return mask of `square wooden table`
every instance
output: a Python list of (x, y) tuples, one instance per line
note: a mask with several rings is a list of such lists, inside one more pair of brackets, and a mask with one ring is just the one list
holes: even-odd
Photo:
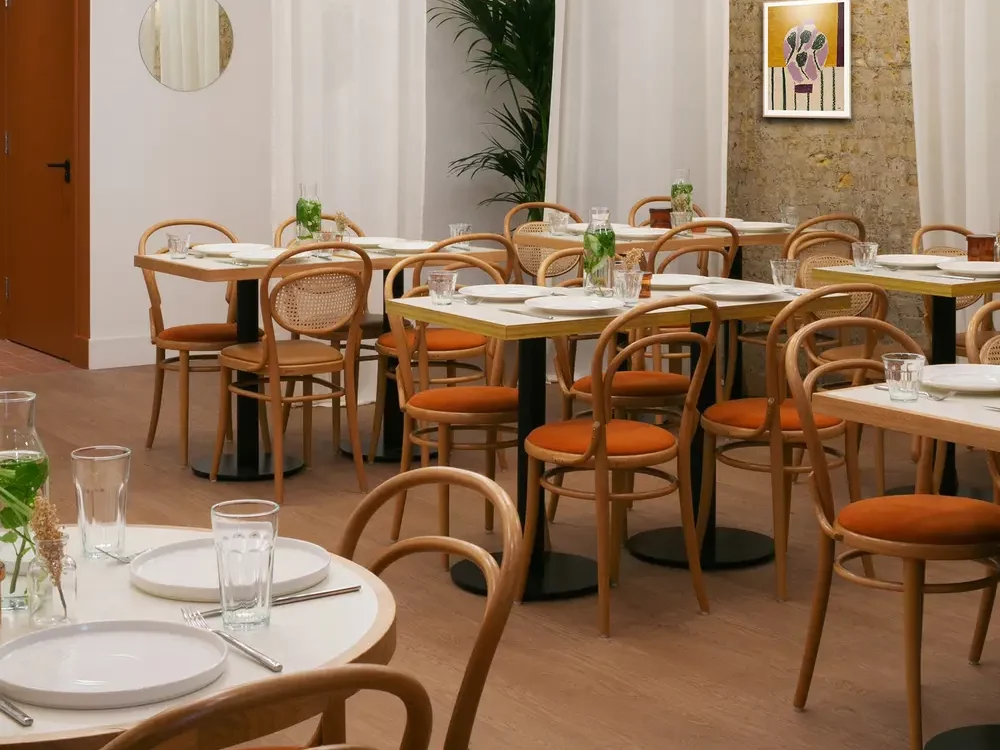
[[(530, 432), (546, 422), (546, 339), (568, 335), (601, 333), (616, 315), (576, 316), (555, 316), (552, 321), (504, 311), (518, 306), (513, 303), (468, 305), (460, 302), (447, 306), (434, 306), (427, 297), (387, 301), (387, 312), (404, 318), (480, 334), (503, 341), (516, 341), (519, 347), (517, 501), (522, 524), (525, 520), (527, 488), (527, 456), (523, 446)], [(545, 551), (544, 534), (536, 534), (525, 600), (549, 600), (585, 595), (596, 591), (596, 563), (579, 555)], [(773, 558), (773, 539), (764, 535), (740, 529), (716, 528), (716, 504), (712, 502), (702, 554), (702, 566), (707, 569), (734, 568), (764, 563)], [(647, 530), (630, 538), (627, 545), (634, 555), (648, 562), (675, 567), (688, 567), (681, 528)], [(689, 326), (706, 334), (710, 318), (704, 307), (672, 307), (636, 319), (634, 328)], [(772, 299), (750, 302), (718, 302), (722, 321), (772, 318), (794, 299), (793, 295), (777, 293)], [(703, 436), (700, 424), (691, 444), (692, 495), (698, 512), (703, 462), (714, 460), (714, 456), (703, 456)], [(477, 566), (463, 561), (452, 568), (452, 580), (463, 589), (484, 595), (486, 586)], [(701, 413), (715, 403), (716, 357), (712, 359), (697, 403)], [(815, 309), (833, 308), (844, 303), (835, 296), (818, 302)], [(686, 292), (653, 292), (652, 300), (685, 296)], [(545, 525), (545, 495), (542, 491), (538, 517), (539, 529)], [(582, 290), (572, 289), (569, 294), (583, 294)]]

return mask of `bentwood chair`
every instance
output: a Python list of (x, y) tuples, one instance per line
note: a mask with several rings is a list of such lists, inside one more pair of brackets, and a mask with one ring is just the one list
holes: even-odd
[(337, 554), (351, 560), (355, 558), (360, 537), (375, 514), (393, 498), (411, 489), (433, 485), (455, 486), (483, 497), (495, 510), (502, 536), (502, 559), (499, 565), (494, 557), (483, 548), (464, 540), (438, 536), (422, 536), (394, 542), (366, 567), (377, 575), (401, 558), (418, 552), (437, 552), (456, 555), (471, 560), (482, 572), (487, 588), (485, 612), (454, 703), (442, 750), (468, 750), (476, 716), (489, 670), (510, 613), (517, 583), (518, 563), (522, 542), (521, 528), (514, 502), (495, 482), (469, 471), (443, 467), (428, 467), (400, 474), (381, 484), (360, 503), (348, 519)]
[(417, 679), (405, 673), (380, 665), (352, 664), (280, 676), (231, 688), (215, 695), (163, 711), (121, 734), (105, 746), (104, 750), (152, 750), (182, 746), (196, 747), (200, 750), (219, 750), (267, 736), (318, 716), (320, 721), (310, 746), (320, 750), (329, 744), (344, 749), (344, 696), (364, 690), (398, 697), (405, 710), (406, 720), (399, 750), (425, 750), (429, 747), (433, 717), (432, 705), (426, 690)]
[[(672, 198), (669, 194), (665, 196), (650, 196), (640, 199), (630, 210), (628, 220), (629, 226), (647, 226), (651, 223), (647, 214), (647, 218), (640, 223), (636, 223), (639, 219), (638, 215), (641, 209), (654, 203), (667, 203), (669, 208), (672, 204)], [(704, 210), (697, 204), (692, 204), (692, 209), (695, 215), (701, 217), (705, 216)]]
[[(225, 418), (232, 395), (248, 397), (271, 405), (274, 428), (272, 440), (276, 501), (282, 502), (283, 494), (283, 412), (286, 404), (302, 403), (304, 458), (307, 464), (312, 460), (312, 404), (322, 400), (332, 400), (337, 411), (342, 398), (346, 399), (348, 425), (359, 489), (365, 491), (367, 486), (358, 430), (357, 409), (356, 365), (361, 335), (360, 325), (372, 275), (371, 259), (363, 250), (347, 243), (333, 242), (301, 246), (285, 251), (267, 267), (260, 283), (260, 303), (265, 335), (260, 342), (230, 346), (223, 350), (219, 358), (221, 373), (220, 414), (211, 479), (217, 479), (224, 441)], [(275, 278), (280, 265), (316, 249), (347, 250), (357, 254), (362, 266), (360, 270), (345, 268), (343, 263), (310, 264), (281, 278)], [(343, 352), (314, 338), (328, 338), (331, 332), (347, 326), (349, 332)], [(302, 383), (302, 396), (283, 395), (282, 382)], [(277, 340), (276, 327), (289, 332), (309, 339)], [(319, 376), (343, 373), (346, 387)], [(257, 377), (267, 378), (267, 392), (259, 392), (256, 387)], [(330, 390), (319, 393), (312, 392), (315, 384)], [(233, 381), (233, 373), (246, 374), (247, 378)]]
[[(237, 343), (237, 327), (235, 321), (235, 297), (233, 285), (228, 285), (226, 299), (229, 306), (227, 322), (194, 324), (165, 327), (162, 309), (162, 300), (154, 271), (142, 270), (143, 276), (150, 302), (149, 316), (151, 341), (156, 348), (155, 375), (152, 410), (146, 444), (147, 449), (151, 449), (154, 442), (160, 413), (165, 372), (170, 371), (178, 372), (180, 432), (180, 458), (183, 465), (188, 465), (189, 399), (189, 372), (214, 372), (218, 370), (217, 353), (226, 347)], [(174, 227), (205, 227), (223, 235), (227, 241), (235, 243), (239, 240), (230, 230), (214, 222), (198, 219), (175, 219), (154, 224), (144, 232), (139, 241), (138, 255), (148, 255), (147, 245), (154, 233)], [(168, 252), (167, 248), (157, 249), (153, 254), (162, 254)], [(176, 352), (176, 356), (168, 356), (168, 352)]]
[(783, 246), (782, 257), (789, 257), (789, 253), (792, 246), (805, 232), (828, 231), (832, 228), (826, 225), (835, 225), (832, 229), (839, 232), (841, 228), (849, 230), (843, 234), (853, 233), (853, 241), (866, 241), (866, 229), (861, 219), (853, 214), (843, 213), (835, 213), (822, 215), (802, 222), (790, 233)]
[[(400, 406), (404, 416), (402, 451), (400, 473), (409, 472), (413, 446), (420, 446), (423, 466), (428, 466), (430, 449), (437, 450), (439, 466), (449, 466), (453, 450), (485, 451), (486, 457), (485, 475), (491, 480), (495, 478), (498, 450), (517, 446), (516, 431), (518, 392), (516, 388), (503, 386), (503, 347), (493, 340), (488, 342), (490, 367), (485, 385), (456, 385), (433, 388), (429, 372), (431, 357), (427, 324), (418, 322), (415, 329), (406, 326), (401, 315), (388, 315), (399, 358), (396, 373)], [(441, 253), (427, 253), (403, 259), (388, 272), (385, 281), (387, 299), (391, 298), (392, 285), (396, 276), (412, 268), (415, 286), (406, 294), (406, 298), (427, 296), (427, 286), (417, 284), (423, 270), (443, 267), (448, 270), (480, 270), (496, 283), (503, 283), (503, 276), (487, 262), (465, 255)], [(439, 534), (447, 538), (450, 531), (450, 498), (447, 484), (441, 484), (438, 496)], [(406, 499), (405, 491), (396, 501), (391, 538), (399, 539)], [(456, 433), (484, 433), (482, 442), (455, 441)], [(493, 505), (487, 502), (485, 513), (486, 530), (493, 529)], [(502, 434), (514, 435), (509, 439), (501, 439)]]
[[(911, 750), (922, 750), (921, 649), (924, 594), (957, 593), (982, 589), (980, 610), (969, 655), (970, 664), (979, 664), (993, 607), (1000, 570), (996, 559), (1000, 552), (1000, 506), (966, 498), (927, 494), (931, 485), (932, 441), (924, 438), (919, 466), (917, 494), (859, 498), (857, 477), (851, 479), (851, 503), (837, 513), (829, 472), (824, 456), (822, 417), (812, 410), (811, 398), (819, 383), (830, 374), (852, 372), (855, 385), (863, 382), (866, 370), (882, 366), (870, 352), (876, 338), (890, 337), (897, 351), (922, 352), (915, 341), (883, 320), (864, 318), (834, 318), (812, 322), (790, 337), (783, 361), (787, 382), (801, 425), (801, 433), (811, 457), (813, 506), (820, 526), (819, 567), (806, 644), (794, 700), (795, 708), (804, 709), (812, 680), (828, 606), (833, 573), (849, 581), (874, 589), (902, 593), (905, 664)], [(815, 368), (803, 378), (798, 358), (806, 341), (817, 334), (843, 327), (865, 330), (868, 340), (867, 351), (858, 359), (830, 362)], [(928, 562), (960, 560), (984, 564), (987, 573), (981, 578), (954, 582), (926, 582), (925, 571)], [(902, 560), (903, 582), (876, 578), (871, 571), (862, 576), (848, 569), (846, 562), (879, 554)], [(848, 549), (837, 553), (837, 542)]]
[[(766, 397), (725, 400), (706, 409), (701, 420), (705, 435), (705, 465), (703, 487), (713, 487), (716, 461), (736, 469), (770, 474), (774, 536), (777, 599), (783, 601), (787, 595), (787, 554), (792, 485), (795, 477), (815, 470), (815, 465), (803, 466), (793, 460), (793, 450), (804, 445), (801, 421), (793, 403), (786, 400), (780, 339), (786, 328), (791, 328), (808, 308), (832, 295), (851, 294), (872, 294), (872, 318), (884, 320), (888, 309), (888, 295), (877, 286), (865, 284), (842, 284), (828, 286), (796, 298), (776, 316), (768, 334), (765, 352)], [(828, 470), (846, 465), (849, 474), (857, 471), (856, 458), (858, 443), (856, 425), (849, 428), (842, 419), (817, 414), (816, 423), (823, 442), (846, 436), (844, 453), (827, 445), (822, 456)], [(733, 451), (760, 446), (769, 447), (768, 462), (758, 462), (728, 455)], [(702, 500), (703, 504), (712, 502), (710, 494)], [(721, 438), (725, 444), (716, 447)]]
[[(488, 380), (491, 367), (491, 358), (494, 347), (490, 346), (486, 337), (479, 334), (446, 328), (428, 328), (424, 327), (424, 342), (427, 352), (428, 379), (424, 387), (435, 385), (454, 386)], [(397, 337), (390, 330), (376, 339), (376, 350), (379, 355), (375, 411), (369, 456), (374, 456), (380, 434), (384, 411), (387, 380), (397, 380), (396, 372), (389, 367), (390, 360), (399, 360)], [(514, 246), (507, 238), (495, 234), (472, 234), (451, 238), (438, 243), (427, 250), (427, 254), (437, 253), (453, 245), (462, 245), (475, 242), (498, 244), (505, 250), (507, 259), (503, 270), (498, 270), (494, 264), (486, 264), (495, 274), (477, 265), (491, 276), (489, 280), (504, 284), (516, 262)], [(427, 291), (419, 276), (424, 264), (405, 264), (413, 268), (412, 287), (401, 299), (417, 294), (426, 295)], [(391, 285), (386, 285), (384, 300), (392, 300), (394, 296)], [(467, 360), (484, 357), (484, 365), (480, 367)], [(444, 373), (431, 375), (429, 369), (444, 369)]]
[[(516, 258), (516, 268), (515, 281), (521, 278), (535, 279), (543, 261), (555, 252), (550, 248), (545, 248), (533, 244), (531, 235), (541, 234), (548, 230), (546, 222), (528, 220), (515, 227), (512, 226), (518, 215), (523, 212), (536, 213), (545, 209), (567, 213), (573, 222), (582, 224), (583, 220), (577, 213), (566, 207), (557, 203), (545, 202), (527, 202), (513, 207), (504, 218), (504, 236), (513, 244)], [(550, 277), (562, 276), (578, 267), (579, 262), (571, 257), (567, 257), (560, 262), (547, 264)]]
[[(1000, 301), (993, 300), (988, 302), (979, 308), (971, 320), (967, 329), (965, 341), (976, 341), (977, 346), (967, 349), (967, 356), (970, 364), (1000, 365), (1000, 333), (995, 329), (993, 317), (1000, 308)], [(1000, 462), (996, 453), (987, 451), (987, 463), (992, 478), (994, 503), (1000, 504)], [(935, 465), (935, 487), (939, 481), (937, 474), (938, 467)]]
[[(697, 402), (715, 347), (721, 322), (715, 302), (697, 295), (686, 295), (641, 305), (613, 320), (602, 333), (593, 356), (591, 382), (593, 416), (543, 425), (530, 433), (523, 446), (529, 457), (525, 537), (522, 552), (518, 601), (522, 598), (528, 574), (531, 548), (538, 530), (537, 516), (541, 489), (560, 496), (593, 501), (596, 511), (599, 612), (598, 627), (602, 636), (610, 636), (610, 586), (617, 581), (628, 507), (632, 502), (663, 497), (678, 491), (686, 551), (693, 585), (701, 612), (708, 612), (709, 604), (700, 564), (700, 547), (691, 491), (690, 446), (698, 421)], [(684, 402), (678, 438), (660, 426), (621, 418), (629, 396), (623, 394), (619, 383), (628, 382), (619, 370), (625, 363), (642, 357), (649, 347), (671, 344), (686, 345), (700, 354)], [(653, 312), (684, 305), (702, 306), (712, 318), (706, 335), (683, 331), (643, 335), (618, 351), (618, 334), (636, 326), (636, 319)], [(592, 472), (594, 491), (564, 485), (565, 476), (582, 472)], [(635, 490), (635, 475), (644, 475), (659, 480), (653, 488)], [(677, 458), (677, 476), (670, 475), (657, 466)]]

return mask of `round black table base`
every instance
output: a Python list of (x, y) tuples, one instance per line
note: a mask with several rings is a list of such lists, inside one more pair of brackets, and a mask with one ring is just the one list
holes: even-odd
[[(597, 565), (595, 560), (581, 556), (555, 552), (544, 553), (543, 559), (530, 569), (523, 601), (528, 602), (577, 598), (597, 593)], [(461, 561), (451, 568), (452, 581), (461, 589), (480, 595), (486, 595), (485, 581), (478, 567), (469, 561)], [(499, 552), (492, 555), (499, 563), (502, 557)]]
[[(232, 454), (224, 454), (220, 466), (218, 481), (242, 482), (247, 481), (269, 481), (274, 479), (274, 468), (271, 454), (261, 454), (257, 468), (237, 466), (236, 457)], [(209, 478), (212, 464), (211, 458), (202, 458), (191, 461), (191, 468), (194, 474), (201, 478)], [(300, 457), (285, 455), (284, 460), (284, 476), (288, 477), (301, 471), (304, 467), (304, 462)]]
[[(701, 565), (704, 570), (717, 570), (745, 568), (764, 564), (774, 559), (774, 542), (769, 536), (746, 530), (722, 527), (716, 529), (715, 543), (711, 549), (707, 544), (703, 550)], [(674, 527), (651, 530), (634, 535), (626, 541), (626, 547), (633, 556), (645, 562), (669, 567), (688, 568), (688, 561), (681, 527)]]
[(997, 750), (1000, 746), (1000, 725), (985, 725), (983, 726), (964, 727), (945, 732), (931, 739), (925, 746), (925, 750)]
[[(400, 445), (386, 447), (384, 437), (380, 436), (376, 449), (374, 461), (378, 463), (400, 464), (402, 454)], [(371, 434), (362, 433), (360, 437), (361, 446), (363, 451), (363, 457), (366, 463), (369, 459), (368, 452)], [(348, 458), (353, 458), (353, 450), (349, 440), (342, 440), (340, 448), (341, 454)], [(420, 453), (419, 448), (413, 451), (411, 462), (412, 467), (420, 467)], [(430, 454), (431, 459), (436, 459), (437, 453), (432, 450)]]
[[(975, 499), (992, 502), (993, 498), (992, 494), (992, 490), (982, 487), (966, 486), (960, 486), (954, 496)], [(915, 486), (911, 485), (894, 487), (886, 490), (886, 495), (900, 495), (915, 494), (916, 490)]]

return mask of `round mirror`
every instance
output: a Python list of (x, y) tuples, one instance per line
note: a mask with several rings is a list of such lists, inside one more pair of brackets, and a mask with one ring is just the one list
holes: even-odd
[(227, 13), (216, 0), (155, 0), (146, 11), (140, 27), (139, 40), (140, 53), (147, 70), (161, 84), (178, 91), (195, 91), (213, 84), (227, 68), (233, 51), (233, 30)]

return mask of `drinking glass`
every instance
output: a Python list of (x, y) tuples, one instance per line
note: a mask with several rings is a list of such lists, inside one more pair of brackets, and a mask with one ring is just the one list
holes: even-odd
[(450, 234), (450, 238), (458, 237), (472, 233), (472, 225), (468, 223), (455, 223), (449, 225)]
[(886, 354), (882, 356), (885, 374), (885, 380), (888, 387), (890, 399), (894, 401), (912, 402), (918, 400), (919, 396), (922, 370), (926, 362), (926, 358), (920, 354), (902, 352)]
[(275, 543), (278, 535), (278, 503), (261, 500), (234, 500), (216, 504), (211, 509), (212, 528), (215, 542), (221, 599), (223, 628), (230, 630), (250, 630), (269, 624)]
[(445, 270), (435, 270), (428, 273), (428, 285), (431, 301), (433, 305), (447, 306), (452, 304), (456, 289), (457, 279), (457, 272)]
[(852, 253), (854, 265), (856, 269), (867, 272), (873, 270), (879, 247), (877, 243), (869, 242), (852, 242)]
[(167, 236), (169, 255), (170, 259), (183, 259), (187, 257), (189, 249), (190, 235), (184, 236), (169, 234)]
[(85, 558), (104, 558), (101, 549), (114, 555), (123, 555), (125, 551), (127, 493), (130, 471), (131, 449), (118, 446), (92, 446), (74, 450), (71, 454), (72, 471), (78, 506), (78, 522)]
[(671, 227), (676, 228), (691, 222), (695, 214), (691, 211), (671, 211), (670, 215), (671, 219)]
[(788, 206), (782, 206), (780, 210), (780, 219), (782, 223), (796, 228), (800, 222), (799, 206)]
[(569, 215), (565, 212), (553, 210), (550, 214), (549, 219), (549, 229), (552, 234), (557, 235), (564, 235), (568, 233)]
[(791, 292), (795, 290), (799, 265), (799, 260), (778, 259), (770, 260), (773, 284), (785, 292)]
[(616, 264), (613, 275), (616, 297), (627, 307), (632, 307), (637, 304), (641, 293), (644, 273), (640, 267), (626, 267), (622, 264)]

